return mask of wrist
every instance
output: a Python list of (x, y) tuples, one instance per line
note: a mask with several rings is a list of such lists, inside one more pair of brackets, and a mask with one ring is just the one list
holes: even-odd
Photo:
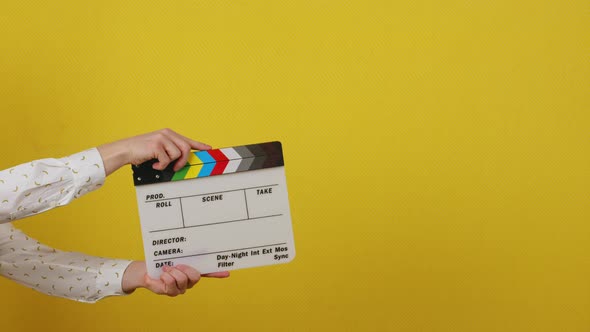
[(119, 168), (129, 163), (130, 158), (129, 153), (125, 140), (123, 140), (114, 142), (101, 145), (97, 147), (97, 149), (102, 157), (106, 175), (108, 176)]
[(123, 292), (129, 294), (133, 292), (138, 288), (146, 288), (145, 277), (147, 273), (145, 262), (141, 261), (134, 261), (129, 264), (123, 275), (122, 282), (122, 288)]

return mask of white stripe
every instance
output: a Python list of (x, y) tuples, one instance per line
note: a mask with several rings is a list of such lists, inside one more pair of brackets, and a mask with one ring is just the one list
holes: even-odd
[(228, 164), (224, 170), (223, 174), (230, 173), (234, 173), (237, 169), (242, 161), (242, 157), (232, 148), (224, 148), (219, 150), (230, 160)]

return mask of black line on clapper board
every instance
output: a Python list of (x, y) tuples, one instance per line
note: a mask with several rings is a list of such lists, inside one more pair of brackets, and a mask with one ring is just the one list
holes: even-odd
[(246, 207), (247, 213), (247, 219), (249, 219), (249, 215), (248, 206), (247, 199), (246, 190), (244, 190), (244, 194)]
[(187, 227), (185, 225), (183, 210), (182, 203), (182, 198), (179, 198), (181, 212), (181, 216), (183, 225), (183, 228)]

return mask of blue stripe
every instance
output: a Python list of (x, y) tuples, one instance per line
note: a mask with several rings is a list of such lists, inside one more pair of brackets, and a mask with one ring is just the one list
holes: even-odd
[(197, 177), (205, 177), (210, 175), (212, 171), (216, 164), (216, 160), (211, 156), (209, 154), (207, 151), (197, 151), (199, 152), (195, 152), (195, 154), (203, 163), (203, 165)]

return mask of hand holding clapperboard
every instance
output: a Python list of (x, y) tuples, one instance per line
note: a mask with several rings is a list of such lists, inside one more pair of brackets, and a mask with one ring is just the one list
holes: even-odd
[(159, 278), (163, 266), (185, 264), (194, 267), (202, 273), (207, 273), (290, 262), (295, 256), (295, 251), (281, 142), (266, 143), (192, 152), (185, 167), (174, 173), (172, 164), (162, 171), (153, 169), (154, 160), (132, 167), (136, 190), (148, 273), (151, 278)]

